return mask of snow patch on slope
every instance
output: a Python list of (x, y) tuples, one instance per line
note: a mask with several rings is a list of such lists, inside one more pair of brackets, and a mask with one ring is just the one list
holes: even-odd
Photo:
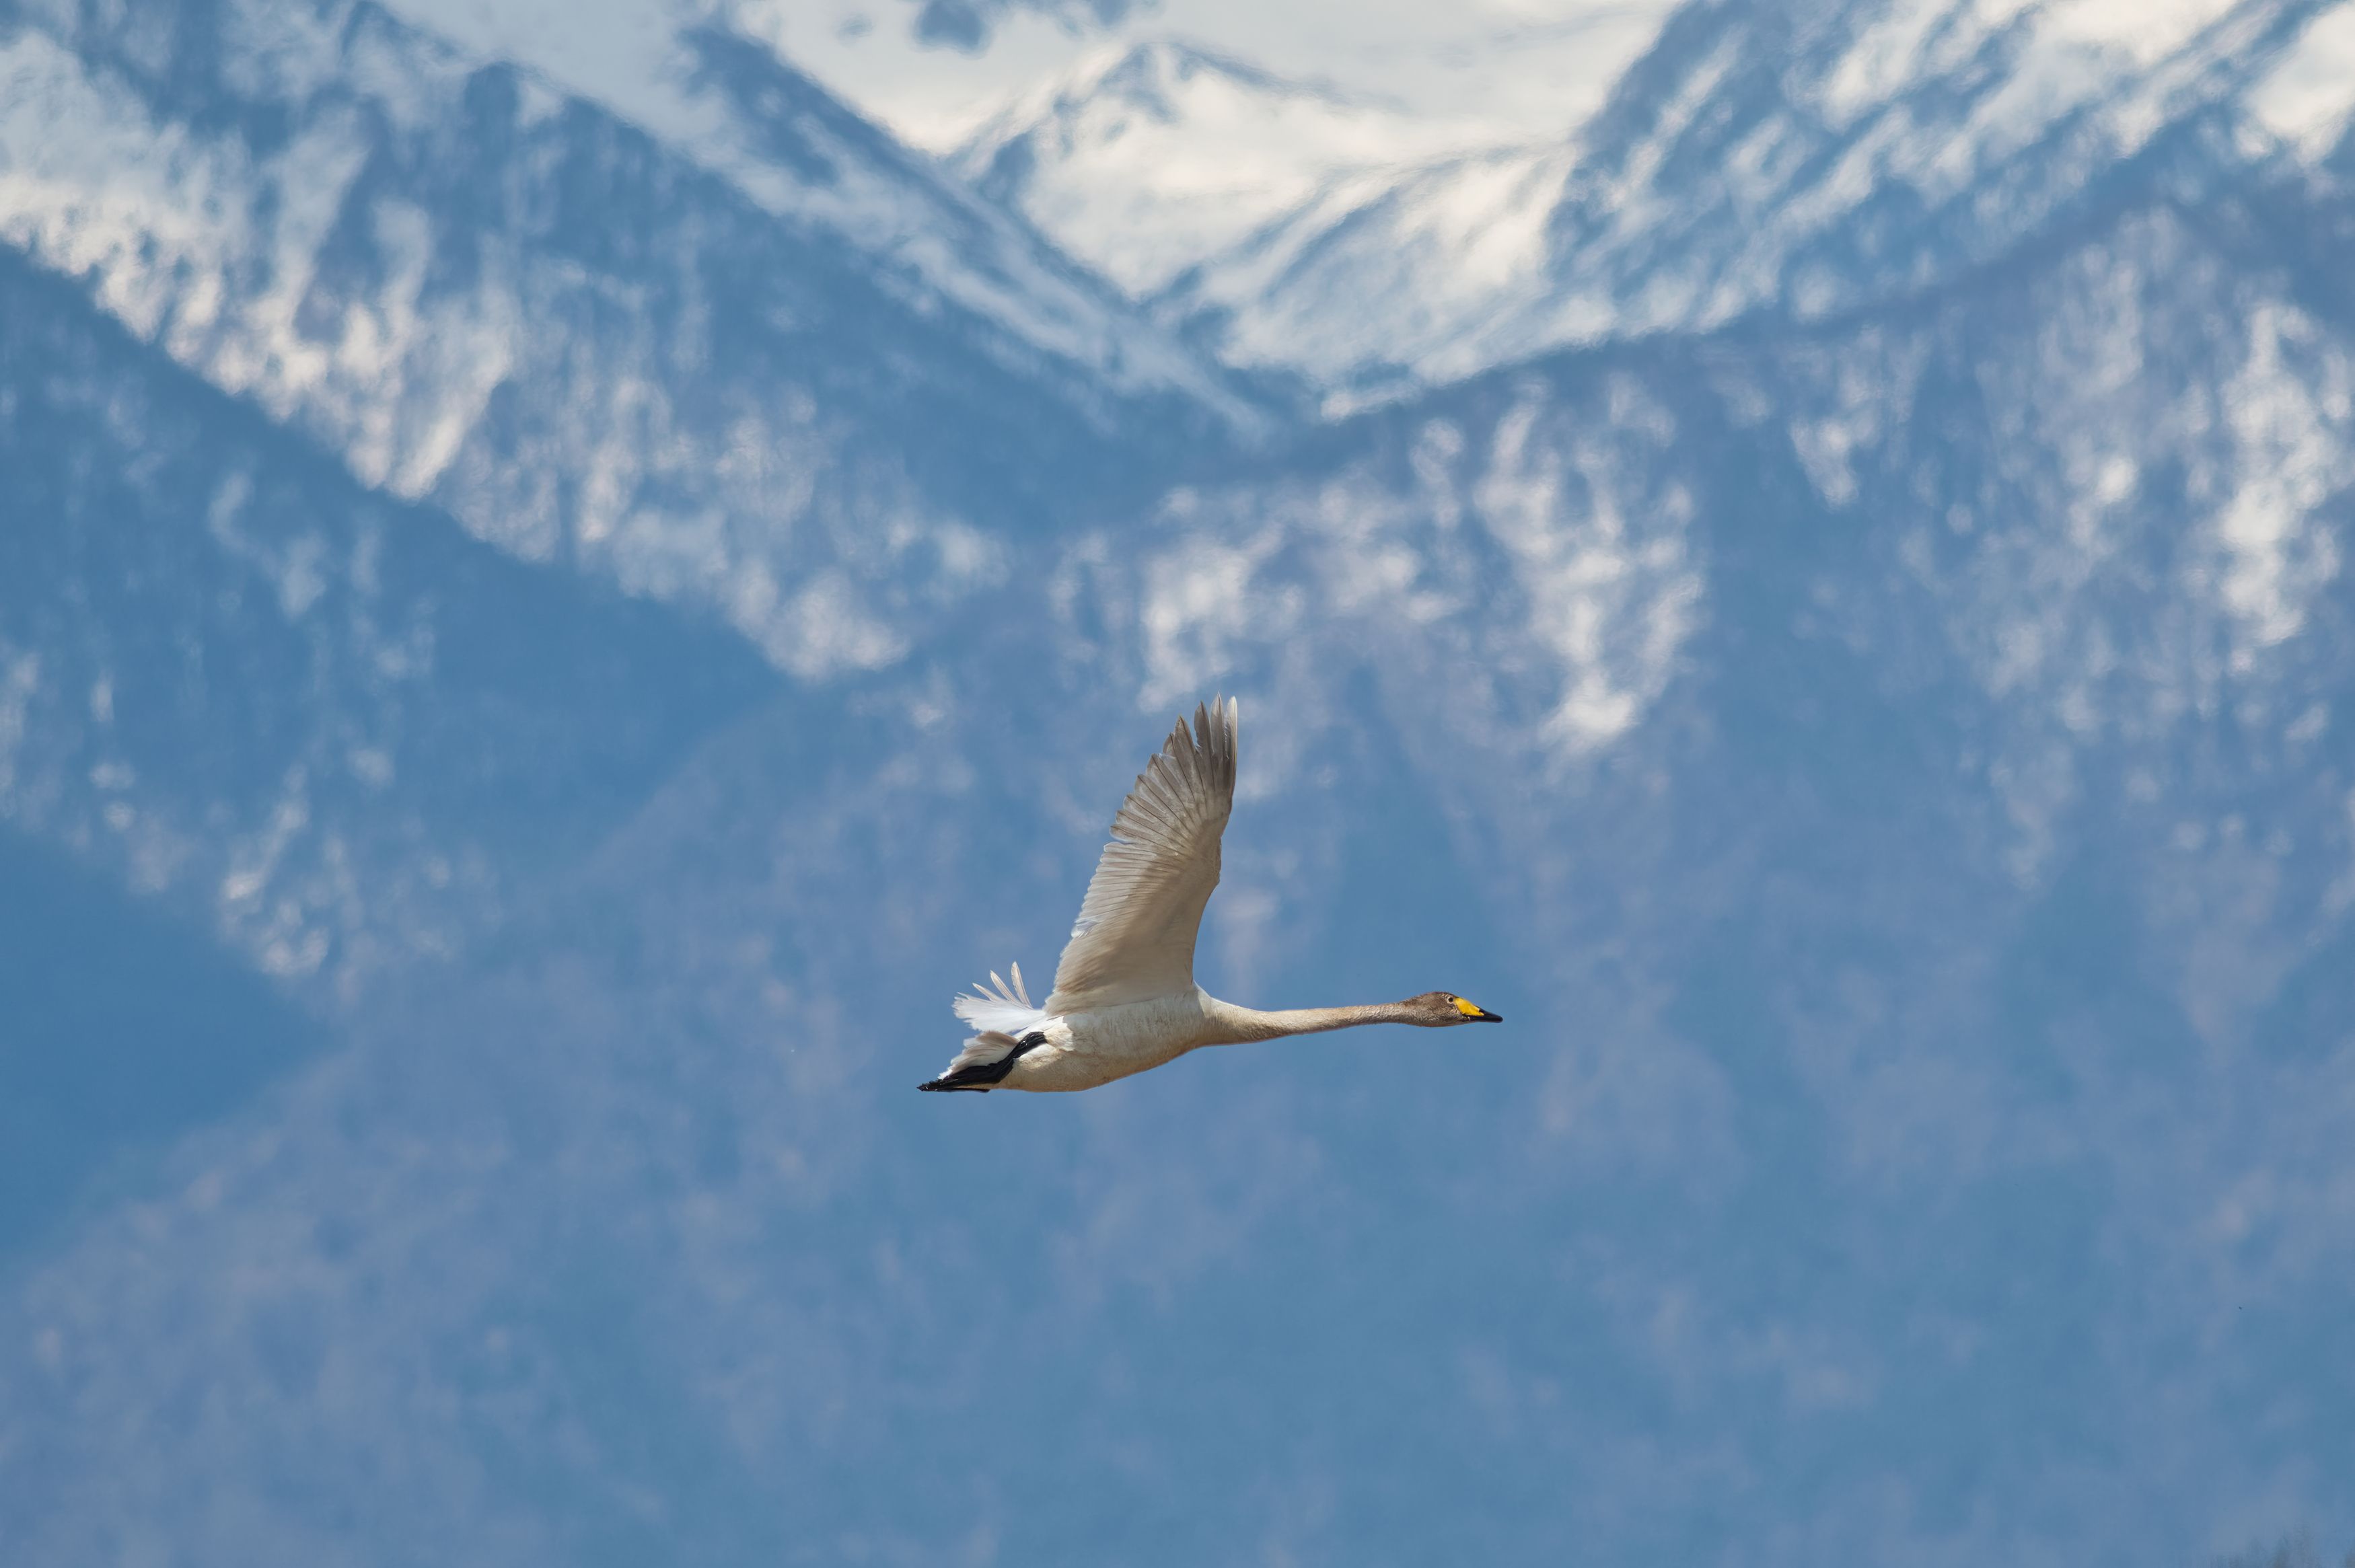
[(2355, 362), (2335, 335), (2301, 310), (2268, 301), (2250, 313), (2246, 325), (2246, 358), (2221, 393), (2231, 443), (2227, 479), (2216, 499), (2215, 535), (2224, 556), (2218, 594), (2243, 630), (2233, 652), (2236, 670), (2254, 669), (2257, 650), (2284, 644), (2302, 630), (2313, 597), (2337, 575), (2339, 562), (2333, 535), (2312, 522), (2319, 504), (2355, 480)]
[(2257, 122), (2312, 162), (2322, 158), (2345, 142), (2355, 121), (2355, 3), (2342, 3), (2317, 16), (2307, 27), (2297, 45), (2247, 96), (2250, 108)]

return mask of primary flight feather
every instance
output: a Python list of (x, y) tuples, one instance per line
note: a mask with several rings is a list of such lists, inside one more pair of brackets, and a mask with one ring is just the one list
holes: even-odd
[(1181, 717), (1118, 811), (1043, 1005), (1033, 1005), (1017, 964), (1010, 984), (993, 971), (989, 982), (955, 1000), (954, 1012), (975, 1032), (945, 1071), (919, 1086), (927, 1091), (1010, 1089), (1053, 1092), (1091, 1088), (1163, 1064), (1192, 1049), (1380, 1022), (1442, 1027), (1499, 1018), (1454, 993), (1435, 991), (1393, 1003), (1264, 1012), (1227, 1003), (1204, 992), (1193, 980), (1193, 954), (1202, 914), (1220, 876), (1221, 838), (1232, 807), (1240, 705), (1231, 698), (1198, 707), (1191, 728)]

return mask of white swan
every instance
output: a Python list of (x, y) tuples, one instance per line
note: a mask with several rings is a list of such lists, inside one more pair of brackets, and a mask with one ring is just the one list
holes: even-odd
[(1236, 773), (1238, 704), (1217, 700), (1197, 711), (1191, 734), (1183, 717), (1132, 789), (1114, 821), (1043, 1008), (1030, 1004), (1018, 965), (1010, 986), (997, 976), (954, 1002), (954, 1012), (976, 1031), (943, 1075), (920, 1086), (925, 1091), (1012, 1089), (1052, 1092), (1088, 1089), (1154, 1067), (1200, 1046), (1262, 1040), (1384, 1022), (1438, 1028), (1500, 1018), (1457, 995), (1436, 991), (1394, 1003), (1263, 1012), (1216, 1000), (1193, 982), (1192, 961), (1201, 915), (1220, 876), (1221, 835), (1231, 812)]

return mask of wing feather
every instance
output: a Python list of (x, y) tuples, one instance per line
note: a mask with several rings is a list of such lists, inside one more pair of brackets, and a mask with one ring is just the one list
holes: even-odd
[(1240, 705), (1231, 698), (1197, 708), (1191, 732), (1182, 716), (1160, 752), (1152, 758), (1117, 814), (1058, 968), (1046, 1010), (1052, 1014), (1191, 991), (1192, 959), (1202, 912), (1220, 877), (1221, 838), (1232, 807)]

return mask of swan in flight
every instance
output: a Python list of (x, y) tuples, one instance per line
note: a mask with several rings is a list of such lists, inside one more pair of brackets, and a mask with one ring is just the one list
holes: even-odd
[(1032, 1006), (1017, 965), (1010, 986), (992, 971), (989, 983), (954, 1000), (954, 1012), (975, 1031), (944, 1073), (919, 1086), (928, 1092), (1007, 1089), (1048, 1092), (1085, 1090), (1164, 1064), (1197, 1047), (1256, 1041), (1386, 1022), (1441, 1028), (1500, 1018), (1458, 995), (1438, 991), (1391, 1003), (1263, 1012), (1214, 999), (1193, 981), (1193, 958), (1201, 916), (1220, 876), (1221, 836), (1231, 812), (1235, 781), (1239, 710), (1233, 699), (1216, 700), (1196, 712), (1191, 732), (1182, 716), (1117, 813), (1043, 1006)]

